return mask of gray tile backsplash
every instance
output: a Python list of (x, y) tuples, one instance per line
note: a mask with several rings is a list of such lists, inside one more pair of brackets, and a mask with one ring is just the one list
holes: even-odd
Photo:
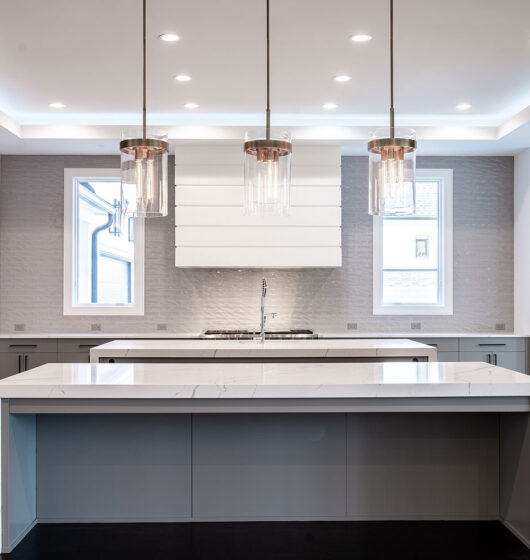
[[(259, 320), (260, 280), (264, 273), (269, 277), (269, 310), (279, 312), (278, 318), (270, 321), (271, 328), (312, 328), (318, 331), (348, 332), (348, 324), (357, 324), (357, 331), (411, 331), (411, 324), (421, 322), (421, 331), (463, 331), (494, 332), (497, 324), (504, 323), (507, 332), (513, 330), (513, 157), (418, 157), (419, 168), (452, 168), (454, 172), (454, 316), (372, 316), (372, 219), (367, 213), (367, 159), (363, 157), (343, 157), (343, 267), (335, 269), (270, 270), (176, 269), (174, 265), (174, 215), (148, 222), (146, 230), (146, 286), (145, 317), (64, 317), (62, 313), (63, 243), (63, 168), (68, 167), (118, 167), (120, 158), (112, 156), (3, 156), (0, 168), (0, 331), (13, 333), (16, 325), (25, 324), (25, 332), (88, 332), (93, 324), (101, 324), (101, 332), (195, 332), (207, 328), (234, 328), (257, 327)], [(174, 192), (170, 188), (170, 209), (174, 204)], [(170, 166), (170, 185), (173, 181), (172, 160)]]

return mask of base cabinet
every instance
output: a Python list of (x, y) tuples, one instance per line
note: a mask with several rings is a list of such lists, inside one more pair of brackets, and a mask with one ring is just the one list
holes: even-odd
[(472, 362), (481, 361), (516, 371), (526, 373), (526, 356), (525, 352), (508, 352), (498, 351), (494, 352), (486, 351), (461, 351), (459, 361), (468, 362)]
[(523, 373), (528, 373), (526, 362), (526, 338), (515, 337), (472, 337), (450, 338), (414, 338), (413, 340), (436, 347), (438, 351), (438, 362), (483, 362), (502, 367)]

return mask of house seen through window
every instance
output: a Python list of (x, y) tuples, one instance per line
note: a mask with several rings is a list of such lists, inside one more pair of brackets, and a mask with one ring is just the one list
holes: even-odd
[(452, 312), (452, 173), (448, 170), (418, 170), (416, 181), (416, 211), (414, 215), (392, 217), (376, 218), (374, 225), (374, 313), (379, 314), (411, 313), (434, 314), (447, 314)]
[(144, 239), (138, 240), (138, 229), (136, 219), (122, 218), (120, 195), (120, 178), (114, 171), (106, 176), (100, 172), (96, 176), (76, 175), (76, 170), (65, 170), (65, 240), (71, 237), (71, 245), (67, 252), (65, 243), (65, 273), (67, 267), (71, 274), (65, 276), (65, 313), (83, 314), (95, 309), (98, 314), (105, 314), (110, 311), (127, 314), (142, 311), (144, 295), (139, 293), (137, 284), (142, 261), (138, 259), (139, 253), (137, 244)]

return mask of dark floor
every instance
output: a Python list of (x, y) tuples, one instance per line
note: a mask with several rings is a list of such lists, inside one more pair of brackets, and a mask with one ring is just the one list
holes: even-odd
[(286, 522), (119, 524), (59, 524), (37, 525), (12, 554), (0, 555), (2, 559), (17, 560), (164, 560), (168, 559), (227, 560), (402, 560), (530, 560), (530, 551), (498, 522), (396, 522)]

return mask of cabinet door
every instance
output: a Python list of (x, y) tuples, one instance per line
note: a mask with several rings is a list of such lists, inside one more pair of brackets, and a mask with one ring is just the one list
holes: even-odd
[(29, 353), (23, 355), (23, 365), (24, 371), (49, 363), (57, 363), (57, 353)]
[(437, 361), (440, 362), (456, 362), (460, 361), (459, 359), (459, 355), (458, 351), (438, 351), (437, 356)]
[(465, 362), (478, 362), (493, 363), (493, 352), (486, 350), (481, 350), (479, 351), (460, 351), (459, 354), (460, 361)]
[(460, 361), (466, 362), (477, 362), (479, 361), (489, 363), (519, 372), (526, 373), (525, 352), (512, 352), (508, 351), (494, 352), (493, 350), (485, 351), (460, 351)]
[(0, 379), (16, 374), (22, 371), (23, 363), (23, 354), (7, 353), (0, 353)]
[(499, 366), (516, 371), (523, 373), (526, 373), (526, 356), (525, 352), (495, 352), (494, 354), (493, 363)]

